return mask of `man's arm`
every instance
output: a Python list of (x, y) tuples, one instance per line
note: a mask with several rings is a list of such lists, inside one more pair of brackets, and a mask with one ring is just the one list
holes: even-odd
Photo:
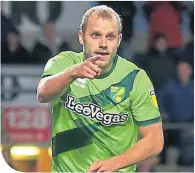
[(131, 148), (124, 153), (120, 155), (111, 158), (107, 160), (94, 162), (90, 167), (87, 172), (113, 172), (125, 167), (133, 165), (143, 161), (153, 156), (157, 155), (161, 152), (163, 148), (164, 142), (162, 127), (162, 123), (161, 122), (143, 127), (140, 127), (140, 132), (142, 136), (142, 139), (138, 142)]
[(60, 96), (64, 93), (70, 84), (77, 78), (84, 78), (86, 77), (92, 79), (94, 78), (101, 73), (101, 69), (96, 65), (94, 65), (94, 62), (100, 58), (100, 56), (95, 56), (97, 57), (93, 57), (89, 58), (83, 62), (84, 63), (74, 65), (66, 70), (51, 76), (47, 77), (41, 79), (38, 85), (37, 95), (39, 102), (43, 103), (47, 103)]
[(67, 70), (62, 72), (61, 73), (46, 77), (41, 79), (38, 85), (37, 95), (39, 102), (43, 103), (47, 103), (56, 98), (61, 96), (66, 90), (70, 83), (73, 82), (76, 77), (75, 71), (74, 68), (71, 68)]
[(143, 127), (140, 127), (140, 134), (142, 135), (142, 139), (126, 152), (121, 155), (117, 156), (118, 158), (119, 168), (122, 168), (127, 166), (136, 164), (145, 160), (153, 156), (157, 155), (162, 151), (164, 144), (164, 140), (162, 126), (162, 122), (160, 122), (155, 124), (154, 124)]

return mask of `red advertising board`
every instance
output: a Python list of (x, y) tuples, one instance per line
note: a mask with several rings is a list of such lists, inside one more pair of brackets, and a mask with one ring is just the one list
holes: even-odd
[(50, 140), (50, 136), (51, 122), (50, 113), (48, 107), (35, 107), (31, 106), (33, 107), (5, 107), (3, 110), (3, 127), (9, 137), (13, 141), (19, 143), (44, 143), (49, 141)]

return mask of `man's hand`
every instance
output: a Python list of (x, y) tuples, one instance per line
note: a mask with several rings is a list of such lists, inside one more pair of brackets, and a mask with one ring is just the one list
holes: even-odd
[(93, 79), (97, 76), (101, 74), (102, 70), (99, 66), (94, 63), (102, 57), (99, 54), (98, 56), (94, 56), (86, 59), (83, 63), (79, 64), (78, 63), (75, 67), (76, 77), (83, 78), (87, 78), (85, 77), (92, 79)]
[(90, 167), (89, 167), (87, 172), (114, 172), (118, 170), (119, 168), (120, 170), (119, 162), (120, 164), (119, 159), (121, 158), (117, 157), (113, 157), (107, 160), (99, 161), (94, 162)]

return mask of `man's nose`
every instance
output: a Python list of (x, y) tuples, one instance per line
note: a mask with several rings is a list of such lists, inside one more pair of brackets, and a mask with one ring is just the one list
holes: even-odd
[(101, 48), (105, 48), (103, 49), (107, 48), (107, 39), (104, 37), (102, 37), (100, 41), (100, 45), (98, 46)]

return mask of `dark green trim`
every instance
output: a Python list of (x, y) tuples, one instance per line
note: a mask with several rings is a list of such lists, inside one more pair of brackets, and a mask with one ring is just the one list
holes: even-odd
[(136, 121), (135, 119), (136, 124), (139, 126), (146, 126), (157, 123), (162, 121), (161, 117), (159, 115), (159, 117), (152, 119), (144, 121)]
[(118, 59), (118, 55), (116, 55), (113, 59), (113, 63), (111, 69), (107, 72), (104, 74), (95, 78), (99, 79), (102, 79), (110, 75), (113, 71), (117, 63)]
[(41, 76), (41, 78), (43, 78), (51, 76), (52, 75), (45, 75)]
[[(88, 104), (89, 102), (93, 103), (97, 105), (101, 105), (103, 107), (108, 107), (108, 108), (113, 106), (113, 105), (115, 106), (125, 100), (129, 97), (129, 92), (132, 90), (134, 82), (136, 76), (139, 71), (140, 70), (135, 70), (131, 72), (124, 78), (119, 82), (110, 86), (106, 89), (95, 95), (89, 95), (78, 99), (82, 103), (86, 103)], [(121, 102), (115, 103), (112, 99), (110, 95), (111, 86), (112, 87), (124, 87), (126, 89), (124, 98), (121, 101)]]
[(56, 136), (52, 138), (52, 157), (54, 157), (61, 153), (65, 152), (79, 148), (83, 147), (87, 145), (92, 144), (93, 133), (99, 131), (98, 127), (100, 124), (101, 123), (96, 123), (86, 126), (79, 120), (75, 120), (76, 125), (77, 123), (78, 128), (76, 128), (64, 131), (56, 134)]

